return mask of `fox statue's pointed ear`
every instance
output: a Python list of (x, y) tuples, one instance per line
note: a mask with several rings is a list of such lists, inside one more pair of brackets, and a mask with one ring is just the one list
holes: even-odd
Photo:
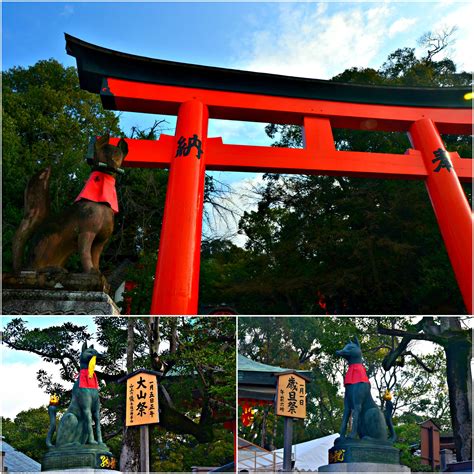
[(360, 347), (360, 344), (358, 339), (356, 335), (354, 338), (354, 343), (358, 346)]
[(118, 143), (118, 145), (117, 145), (122, 152), (124, 158), (127, 156), (128, 152), (128, 145), (126, 141), (122, 138), (121, 138)]
[(110, 136), (109, 134), (105, 134), (95, 141), (94, 148), (97, 150), (104, 146), (104, 145), (108, 144)]
[(87, 348), (87, 342), (85, 341), (82, 346), (81, 351), (84, 352)]

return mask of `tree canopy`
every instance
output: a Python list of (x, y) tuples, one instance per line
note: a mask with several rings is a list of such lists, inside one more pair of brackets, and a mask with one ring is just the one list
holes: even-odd
[[(106, 356), (95, 370), (99, 380), (102, 409), (102, 426), (104, 438), (121, 463), (122, 469), (134, 471), (139, 467), (138, 428), (124, 428), (125, 408), (125, 385), (117, 383), (120, 378), (138, 368), (147, 368), (164, 373), (159, 379), (160, 424), (153, 426), (150, 436), (152, 449), (151, 460), (157, 471), (190, 471), (193, 464), (207, 465), (211, 459), (217, 467), (233, 460), (233, 444), (232, 433), (225, 429), (224, 423), (235, 418), (235, 320), (231, 318), (142, 318), (98, 317), (94, 319), (97, 328), (95, 339)], [(94, 337), (86, 327), (77, 321), (43, 329), (31, 329), (23, 319), (14, 319), (4, 327), (3, 343), (13, 349), (31, 352), (59, 366), (62, 383), (54, 383), (50, 373), (41, 369), (37, 375), (39, 385), (49, 394), (55, 393), (60, 396), (60, 412), (69, 406), (72, 386), (79, 370), (79, 344)], [(40, 460), (43, 450), (37, 450), (36, 437), (31, 447), (34, 459)], [(15, 429), (11, 426), (12, 440), (20, 436), (18, 430), (23, 429), (20, 423)], [(43, 413), (40, 409), (34, 416), (34, 421)], [(19, 422), (26, 415), (18, 415)]]
[[(343, 378), (346, 369), (344, 360), (336, 356), (335, 351), (343, 348), (349, 338), (355, 336), (359, 338), (374, 397), (379, 406), (384, 407), (383, 394), (387, 388), (393, 395), (393, 414), (395, 427), (398, 437), (398, 447), (403, 450), (405, 463), (417, 469), (419, 462), (411, 455), (409, 446), (420, 442), (420, 429), (417, 424), (431, 417), (446, 433), (462, 419), (461, 412), (453, 411), (452, 403), (461, 402), (461, 393), (467, 396), (468, 377), (466, 373), (458, 375), (453, 382), (448, 368), (452, 363), (444, 345), (426, 343), (421, 347), (413, 341), (405, 345), (398, 338), (425, 327), (429, 334), (430, 326), (434, 330), (445, 327), (445, 337), (469, 338), (470, 331), (456, 318), (452, 318), (451, 330), (445, 320), (436, 318), (430, 322), (424, 318), (408, 317), (349, 318), (339, 317), (302, 318), (294, 317), (267, 317), (239, 318), (239, 353), (258, 362), (292, 369), (312, 371), (312, 381), (307, 387), (307, 419), (296, 421), (294, 429), (294, 443), (300, 443), (339, 432), (343, 407)], [(273, 407), (254, 407), (256, 411), (253, 425), (245, 427), (239, 422), (239, 434), (249, 441), (270, 449), (280, 448), (283, 444), (283, 420), (275, 416)], [(463, 445), (466, 452), (470, 449), (470, 440), (465, 438)], [(435, 341), (428, 336), (420, 334), (417, 340)], [(467, 352), (460, 357), (465, 364), (471, 358)], [(454, 429), (455, 433), (464, 433), (464, 427), (460, 430)], [(385, 361), (390, 358), (392, 362), (389, 367)], [(464, 421), (470, 425), (469, 416)]]
[[(210, 302), (225, 301), (234, 305), (240, 313), (251, 314), (465, 314), (465, 309), (424, 184), (420, 181), (412, 181), (316, 176), (302, 176), (266, 174), (261, 185), (256, 209), (244, 212), (238, 230), (248, 238), (244, 249), (238, 248), (230, 242), (213, 242), (204, 247), (201, 290), (203, 298)], [(430, 50), (434, 34), (424, 39), (431, 54), (418, 58), (414, 48), (401, 48), (392, 53), (380, 68), (351, 68), (334, 77), (334, 81), (397, 86), (457, 86), (470, 84), (471, 74), (459, 71), (449, 58), (438, 59), (441, 50)], [(336, 149), (402, 154), (411, 146), (405, 133), (334, 129)], [(302, 127), (270, 123), (266, 128), (267, 134), (275, 140), (274, 146), (302, 147)], [(461, 157), (471, 158), (472, 148), (470, 137), (443, 135), (448, 150), (458, 152)], [(465, 185), (466, 196), (471, 200), (471, 188)]]

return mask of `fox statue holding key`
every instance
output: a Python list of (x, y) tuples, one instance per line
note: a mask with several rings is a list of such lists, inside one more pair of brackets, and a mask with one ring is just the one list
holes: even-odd
[[(53, 445), (52, 438), (56, 428), (56, 405), (55, 400), (49, 405), (48, 411), (50, 418), (50, 428), (47, 436), (46, 443), (49, 448), (73, 445), (94, 444), (98, 444), (102, 443), (102, 437), (100, 423), (100, 406), (97, 375), (94, 372), (96, 360), (102, 358), (101, 354), (95, 350), (93, 345), (88, 347), (85, 341), (81, 349), (80, 363), (80, 372), (72, 390), (72, 399), (69, 407), (66, 413), (62, 417), (57, 430), (56, 445)], [(95, 435), (94, 437), (93, 420), (95, 424)]]
[[(362, 363), (362, 353), (358, 339), (355, 336), (354, 341), (350, 340), (342, 350), (335, 351), (337, 355), (347, 360), (349, 365), (344, 381), (345, 389), (343, 418), (340, 433), (340, 438), (345, 438), (348, 422), (352, 414), (352, 427), (351, 431), (347, 437), (351, 439), (358, 437), (363, 440), (389, 442), (393, 443), (396, 439), (391, 416), (393, 408), (393, 405), (386, 393), (386, 402), (384, 414), (374, 401), (371, 395), (371, 389), (368, 377), (365, 369)], [(389, 432), (387, 437), (387, 427)]]
[(49, 448), (42, 461), (42, 471), (59, 471), (69, 468), (77, 468), (98, 469), (114, 469), (118, 463), (103, 441), (101, 430), (100, 413), (99, 386), (95, 366), (96, 362), (104, 357), (92, 345), (88, 346), (85, 341), (81, 348), (79, 373), (73, 387), (70, 405), (58, 423), (56, 438), (57, 442), (53, 443), (53, 436), (56, 431), (56, 413), (59, 400), (56, 395), (52, 395), (48, 409), (50, 424), (46, 440), (46, 444)]
[[(344, 379), (345, 392), (343, 417), (339, 437), (335, 439), (334, 444), (328, 451), (328, 464), (318, 468), (318, 472), (410, 472), (409, 468), (400, 463), (400, 450), (392, 445), (396, 438), (392, 420), (393, 405), (391, 401), (391, 396), (388, 390), (384, 393), (385, 407), (383, 412), (372, 399), (370, 383), (362, 361), (362, 353), (359, 341), (355, 336), (347, 342), (343, 349), (336, 351), (336, 355), (348, 361), (348, 370)], [(346, 432), (351, 419), (350, 432)]]

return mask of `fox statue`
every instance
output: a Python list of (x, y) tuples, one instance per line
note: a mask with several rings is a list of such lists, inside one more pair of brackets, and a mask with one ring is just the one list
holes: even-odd
[(114, 225), (114, 214), (118, 212), (117, 194), (115, 187), (115, 175), (123, 171), (120, 167), (128, 152), (128, 146), (125, 140), (121, 139), (116, 146), (109, 144), (109, 135), (91, 141), (88, 162), (92, 167), (92, 172), (83, 189), (74, 202), (64, 213), (54, 219), (49, 217), (50, 209), (49, 184), (51, 175), (51, 168), (42, 169), (30, 179), (25, 190), (24, 199), (24, 214), (13, 240), (13, 271), (18, 274), (23, 268), (23, 255), (27, 242), (31, 239), (29, 261), (25, 268), (40, 271), (63, 271), (67, 261), (74, 252), (79, 252), (83, 273), (98, 273), (100, 256), (113, 231)]
[[(100, 406), (97, 376), (94, 371), (96, 361), (104, 357), (92, 345), (88, 347), (85, 341), (81, 349), (80, 364), (80, 372), (72, 390), (72, 399), (68, 409), (59, 422), (55, 446), (52, 440), (56, 427), (57, 398), (52, 396), (48, 411), (50, 419), (50, 426), (46, 441), (48, 448), (56, 448), (89, 444), (95, 445), (103, 444), (100, 421)], [(94, 437), (93, 420), (95, 424), (95, 435)]]
[(345, 389), (343, 418), (339, 436), (343, 440), (346, 436), (346, 432), (349, 419), (352, 413), (352, 428), (347, 438), (354, 439), (358, 436), (360, 439), (364, 440), (393, 443), (396, 438), (392, 421), (392, 415), (393, 405), (390, 399), (390, 395), (386, 392), (384, 399), (386, 401), (384, 414), (376, 404), (372, 398), (369, 380), (362, 362), (362, 353), (358, 339), (355, 336), (354, 341), (350, 340), (342, 350), (335, 351), (337, 355), (347, 360), (349, 364), (349, 368), (344, 380)]

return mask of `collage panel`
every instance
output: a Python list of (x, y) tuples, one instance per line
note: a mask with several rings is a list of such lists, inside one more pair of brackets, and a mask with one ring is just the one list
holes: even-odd
[(218, 316), (210, 318), (151, 317), (32, 317), (2, 317), (2, 379), (6, 382), (1, 384), (2, 414), (2, 472), (70, 472), (194, 472), (233, 471), (236, 408), (235, 318)]
[(0, 472), (157, 472), (473, 472), (472, 416), (473, 247), (472, 206), (472, 5), (465, 1), (217, 2), (152, 2), (2, 2), (2, 252), (0, 416), (2, 449)]
[(472, 320), (467, 317), (379, 317), (239, 317), (238, 337), (238, 472), (472, 472), (471, 452), (472, 448)]

